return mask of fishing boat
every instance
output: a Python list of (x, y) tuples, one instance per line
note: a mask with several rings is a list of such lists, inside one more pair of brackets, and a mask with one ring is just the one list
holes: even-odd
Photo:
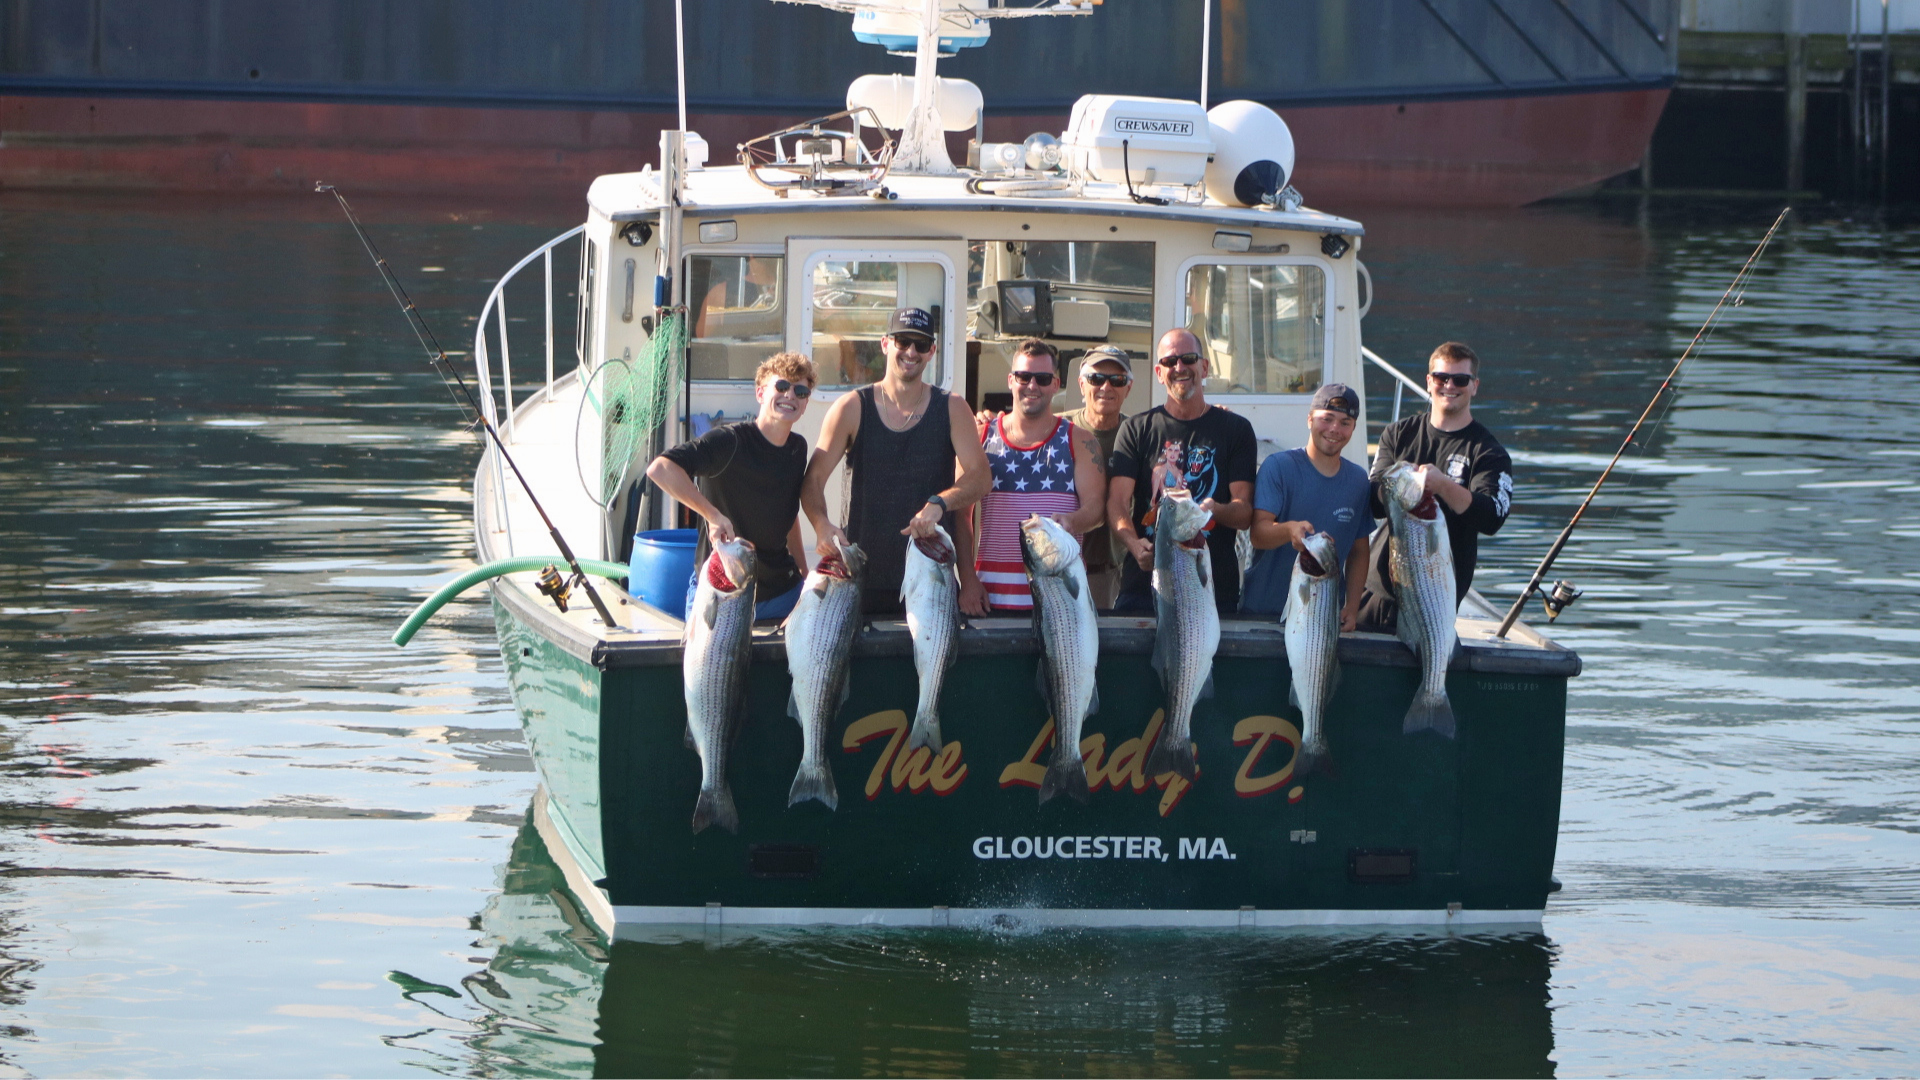
[[(1280, 625), (1268, 618), (1224, 618), (1210, 697), (1193, 716), (1198, 776), (1149, 775), (1144, 764), (1163, 722), (1151, 618), (1099, 618), (1098, 710), (1082, 731), (1090, 800), (1037, 802), (1054, 726), (1033, 681), (1040, 646), (1027, 617), (970, 620), (942, 701), (944, 748), (907, 748), (919, 684), (905, 624), (879, 617), (857, 633), (849, 695), (832, 734), (839, 806), (786, 805), (802, 737), (786, 710), (790, 681), (779, 627), (755, 628), (746, 709), (729, 767), (740, 829), (691, 830), (701, 765), (686, 736), (680, 616), (621, 588), (635, 531), (680, 524), (681, 512), (640, 480), (651, 456), (705, 422), (751, 414), (754, 365), (777, 350), (809, 355), (822, 382), (800, 430), (812, 443), (830, 401), (878, 377), (880, 339), (895, 308), (920, 306), (938, 321), (937, 385), (987, 407), (1022, 337), (1045, 337), (1069, 359), (1100, 343), (1124, 348), (1143, 377), (1155, 336), (1173, 326), (1198, 329), (1214, 363), (1206, 394), (1253, 422), (1263, 455), (1300, 441), (1314, 388), (1327, 381), (1363, 388), (1369, 365), (1395, 378), (1394, 407), (1424, 390), (1361, 345), (1370, 294), (1360, 222), (1309, 209), (1289, 182), (1296, 163), (1283, 120), (1260, 105), (1117, 97), (1083, 98), (1068, 129), (1006, 144), (970, 142), (964, 165), (950, 160), (945, 133), (978, 131), (979, 90), (938, 76), (936, 18), (917, 23), (916, 75), (856, 79), (843, 112), (743, 143), (723, 166), (692, 132), (666, 132), (659, 166), (594, 181), (584, 223), (533, 251), (496, 284), (479, 316), (472, 353), (487, 422), (499, 430), (475, 474), (474, 530), (481, 568), (421, 607), (401, 638), (458, 589), (489, 579), (499, 642), (541, 784), (531, 816), (581, 909), (611, 938), (783, 925), (1206, 927), (1537, 924), (1554, 883), (1567, 687), (1580, 659), (1522, 622), (1499, 634), (1500, 616), (1475, 592), (1461, 607), (1447, 689), (1459, 722), (1457, 739), (1401, 733), (1419, 679), (1414, 656), (1397, 638), (1354, 632), (1338, 641), (1345, 677), (1328, 708), (1327, 735), (1339, 772), (1297, 779), (1301, 715), (1286, 702), (1289, 673)], [(507, 297), (539, 283), (545, 269), (545, 377), (517, 381)], [(605, 616), (568, 586), (555, 531), (585, 558)], [(578, 308), (554, 310), (553, 263), (579, 247)], [(1135, 412), (1163, 400), (1144, 376), (1128, 405)], [(555, 370), (568, 322), (578, 345), (572, 370)]]

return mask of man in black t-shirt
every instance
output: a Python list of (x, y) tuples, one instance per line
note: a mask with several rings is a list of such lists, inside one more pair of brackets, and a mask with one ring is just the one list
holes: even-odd
[(1152, 525), (1145, 520), (1165, 489), (1184, 488), (1215, 516), (1208, 539), (1217, 609), (1228, 616), (1239, 608), (1240, 578), (1235, 543), (1236, 532), (1250, 527), (1258, 451), (1254, 431), (1248, 419), (1205, 402), (1203, 385), (1211, 370), (1195, 335), (1182, 328), (1162, 334), (1156, 349), (1155, 375), (1167, 392), (1167, 403), (1126, 419), (1120, 427), (1109, 464), (1108, 513), (1110, 528), (1131, 556), (1123, 565), (1115, 613), (1148, 614), (1154, 611), (1151, 578), (1153, 563)]
[[(1381, 435), (1371, 474), (1371, 509), (1376, 518), (1387, 517), (1382, 480), (1390, 467), (1400, 461), (1420, 466), (1425, 490), (1436, 497), (1446, 517), (1456, 583), (1456, 604), (1467, 595), (1476, 567), (1479, 535), (1494, 535), (1504, 523), (1511, 507), (1512, 460), (1494, 435), (1471, 416), (1471, 401), (1479, 387), (1478, 356), (1465, 344), (1447, 341), (1429, 357), (1428, 388), (1432, 396), (1430, 413), (1408, 417), (1387, 427)], [(1376, 541), (1373, 547), (1374, 564), (1358, 615), (1358, 629), (1389, 634), (1395, 631), (1398, 610), (1387, 562), (1388, 545)]]
[[(798, 522), (800, 495), (808, 457), (805, 439), (791, 430), (805, 411), (817, 379), (812, 363), (798, 354), (780, 353), (761, 363), (756, 371), (755, 393), (760, 409), (754, 420), (721, 425), (690, 441), (671, 448), (653, 461), (646, 473), (666, 493), (701, 516), (700, 538), (694, 566), (694, 581), (716, 538), (722, 542), (738, 535), (756, 547), (756, 619), (784, 618), (797, 601), (805, 575), (806, 560)], [(690, 608), (694, 591), (690, 584), (686, 602)]]

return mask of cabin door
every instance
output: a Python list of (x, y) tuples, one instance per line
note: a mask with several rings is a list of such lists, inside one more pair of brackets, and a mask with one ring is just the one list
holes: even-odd
[[(787, 278), (787, 348), (812, 359), (820, 381), (811, 406), (796, 428), (815, 447), (828, 408), (841, 396), (882, 378), (886, 361), (880, 345), (892, 313), (903, 306), (928, 309), (939, 327), (937, 355), (926, 377), (932, 384), (951, 391), (965, 386), (965, 312), (961, 280), (968, 262), (963, 238), (887, 239), (796, 237), (788, 239), (784, 271)], [(845, 466), (836, 469), (827, 486), (829, 511), (836, 522), (845, 521)], [(810, 551), (815, 538), (803, 516), (802, 531)]]

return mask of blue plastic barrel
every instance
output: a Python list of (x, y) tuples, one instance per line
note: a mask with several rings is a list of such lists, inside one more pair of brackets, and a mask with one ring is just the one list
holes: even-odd
[(678, 617), (684, 609), (687, 586), (693, 569), (698, 533), (693, 529), (671, 529), (638, 532), (635, 536), (630, 563), (629, 593), (655, 608)]

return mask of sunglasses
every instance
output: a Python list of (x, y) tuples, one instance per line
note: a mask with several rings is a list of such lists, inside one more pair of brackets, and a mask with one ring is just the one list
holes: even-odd
[(810, 385), (795, 383), (785, 379), (777, 379), (772, 383), (772, 387), (776, 393), (785, 393), (791, 391), (795, 397), (804, 400), (811, 396), (813, 389)]
[(1428, 372), (1428, 378), (1437, 385), (1443, 386), (1450, 384), (1455, 387), (1463, 389), (1469, 386), (1475, 380), (1475, 376), (1469, 373)]
[(1203, 357), (1198, 353), (1190, 352), (1160, 357), (1157, 362), (1159, 366), (1171, 369), (1179, 365), (1195, 365), (1202, 361)]
[(1131, 376), (1124, 373), (1110, 373), (1094, 372), (1081, 376), (1091, 387), (1098, 388), (1110, 385), (1117, 388), (1127, 387), (1131, 381)]
[(918, 353), (931, 353), (935, 346), (931, 339), (924, 339), (894, 335), (893, 339), (900, 350)]
[(1055, 377), (1053, 373), (1039, 372), (1013, 371), (1010, 375), (1022, 385), (1031, 383), (1043, 388), (1051, 386)]

